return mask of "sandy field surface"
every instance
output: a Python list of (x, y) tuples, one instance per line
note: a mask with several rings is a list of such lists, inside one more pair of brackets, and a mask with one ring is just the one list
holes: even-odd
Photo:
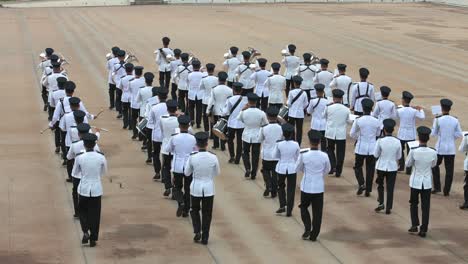
[[(468, 9), (425, 4), (289, 4), (283, 5), (188, 6), (147, 6), (99, 8), (53, 9), (0, 9), (0, 26), (3, 35), (0, 43), (2, 100), (0, 110), (4, 115), (0, 128), (0, 171), (0, 263), (64, 263), (68, 264), (83, 263), (461, 263), (468, 262), (468, 213), (457, 209), (463, 198), (463, 154), (456, 157), (455, 178), (450, 197), (432, 196), (429, 237), (423, 239), (406, 233), (410, 225), (408, 175), (398, 174), (393, 214), (375, 214), (377, 193), (375, 188), (370, 198), (356, 197), (356, 181), (351, 167), (354, 161), (352, 141), (348, 142), (344, 173), (342, 178), (327, 177), (323, 224), (319, 241), (315, 243), (300, 240), (303, 229), (298, 208), (294, 210), (292, 219), (275, 215), (278, 201), (262, 198), (263, 182), (260, 176), (256, 181), (244, 180), (242, 166), (227, 164), (228, 154), (216, 150), (223, 171), (216, 181), (216, 195), (210, 243), (207, 247), (192, 243), (192, 227), (188, 219), (175, 217), (176, 202), (163, 198), (163, 185), (152, 181), (153, 169), (144, 163), (146, 154), (140, 150), (140, 143), (130, 140), (130, 134), (115, 117), (116, 113), (108, 110), (92, 124), (111, 130), (103, 134), (100, 145), (107, 157), (112, 184), (105, 178), (100, 240), (97, 248), (81, 247), (79, 222), (72, 218), (71, 185), (65, 182), (65, 171), (53, 149), (52, 134), (39, 135), (39, 131), (47, 126), (46, 114), (42, 110), (36, 67), (39, 52), (49, 46), (64, 54), (72, 64), (67, 66), (71, 79), (77, 83), (76, 95), (84, 101), (89, 111), (95, 113), (108, 106), (105, 57), (110, 47), (116, 45), (137, 55), (145, 70), (156, 71), (153, 54), (164, 35), (172, 37), (172, 46), (195, 53), (203, 62), (221, 64), (228, 47), (234, 44), (243, 49), (253, 45), (271, 62), (281, 60), (280, 50), (291, 42), (298, 46), (298, 54), (311, 50), (331, 61), (331, 65), (346, 63), (351, 76), (356, 80), (359, 67), (366, 66), (371, 70), (370, 79), (377, 87), (388, 84), (393, 90), (392, 98), (398, 102), (402, 90), (412, 91), (415, 96), (414, 103), (429, 108), (445, 96), (454, 101), (453, 115), (458, 116), (464, 128), (468, 129), (467, 111), (468, 49)], [(427, 112), (428, 118), (422, 124), (432, 124), (431, 112)]]

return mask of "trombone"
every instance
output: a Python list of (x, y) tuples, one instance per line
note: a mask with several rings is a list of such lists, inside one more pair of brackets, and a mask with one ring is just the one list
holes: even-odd
[(256, 59), (257, 56), (261, 55), (260, 51), (252, 47), (248, 47), (248, 50), (251, 54), (250, 61), (248, 62), (253, 63), (254, 63)]
[(124, 58), (125, 63), (138, 62), (139, 62), (138, 58), (133, 54), (131, 52), (127, 52), (125, 59)]

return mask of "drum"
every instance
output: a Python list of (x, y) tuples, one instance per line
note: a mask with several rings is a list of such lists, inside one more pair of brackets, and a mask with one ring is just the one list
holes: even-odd
[(287, 106), (282, 106), (279, 111), (278, 116), (278, 120), (282, 123), (287, 122), (286, 120), (288, 115), (289, 109)]
[(144, 118), (137, 124), (137, 127), (136, 127), (139, 132), (144, 135), (145, 135), (144, 129), (146, 126), (148, 122), (148, 119)]
[(222, 140), (227, 140), (227, 125), (228, 123), (226, 119), (222, 118), (220, 119), (219, 119), (217, 123), (214, 125), (212, 130), (214, 135), (215, 135)]

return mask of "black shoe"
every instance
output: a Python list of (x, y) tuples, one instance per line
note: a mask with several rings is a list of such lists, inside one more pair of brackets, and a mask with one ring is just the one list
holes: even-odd
[(89, 243), (89, 239), (90, 237), (88, 233), (84, 233), (83, 236), (81, 243), (84, 244), (85, 244)]
[(201, 239), (201, 234), (200, 233), (196, 233), (193, 239), (194, 241), (194, 242), (198, 243)]
[(280, 214), (286, 212), (286, 208), (284, 207), (280, 208), (275, 212), (278, 214)]
[(62, 166), (66, 166), (67, 165), (67, 161), (65, 159), (62, 163)]
[(418, 234), (420, 237), (425, 238), (426, 236), (426, 232), (420, 231)]
[(150, 159), (152, 158), (148, 159), (144, 162), (147, 164), (152, 164), (152, 159)]
[(71, 178), (68, 178), (67, 177), (66, 182), (71, 183), (72, 181), (72, 179)]
[(47, 111), (48, 109), (48, 105), (44, 105), (43, 110), (43, 111)]
[(442, 192), (439, 190), (435, 189), (431, 191), (432, 194), (436, 194)]
[(391, 213), (391, 209), (387, 209), (385, 213), (385, 214), (390, 215)]
[(114, 106), (109, 106), (109, 110), (113, 110), (114, 108)]
[(413, 226), (409, 229), (408, 230), (409, 233), (414, 233), (418, 232), (418, 227), (417, 226)]
[(196, 126), (197, 129), (200, 129), (201, 127), (200, 123), (199, 125), (198, 123)]
[(365, 191), (367, 192), (365, 192), (365, 197), (369, 197), (370, 196), (370, 192)]
[(286, 215), (286, 217), (291, 217), (292, 216), (292, 212), (287, 212)]
[(240, 165), (240, 160), (235, 160), (234, 164), (238, 165), (239, 163)]
[(311, 241), (315, 242), (317, 239), (317, 237), (312, 235), (311, 235), (309, 239)]
[(336, 172), (336, 176), (335, 174), (336, 177), (341, 177), (341, 173)]
[(60, 153), (60, 147), (56, 147), (55, 150), (56, 155), (57, 154)]
[(468, 202), (465, 202), (465, 203), (459, 206), (459, 207), (461, 210), (468, 209)]
[(229, 163), (233, 164), (234, 162), (235, 164), (235, 159), (234, 158), (230, 158), (228, 162)]
[(128, 128), (129, 127), (124, 125), (123, 128), (124, 130)]
[(90, 240), (90, 247), (95, 247), (96, 245), (96, 241), (94, 240)]
[(252, 175), (251, 178), (251, 180), (255, 180), (256, 179), (256, 175)]
[(277, 197), (277, 193), (275, 192), (271, 192), (271, 198), (276, 198)]
[(250, 176), (251, 171), (250, 170), (246, 170), (245, 174), (244, 175), (245, 178), (249, 178)]
[(203, 239), (201, 242), (201, 244), (206, 245), (208, 244), (208, 240), (207, 239)]
[(80, 216), (76, 213), (72, 216), (76, 219), (80, 218), (78, 217)]
[(183, 205), (179, 205), (177, 209), (176, 214), (177, 217), (181, 217), (183, 212)]
[(153, 180), (157, 181), (157, 179), (158, 181), (161, 177), (160, 173), (155, 173), (154, 178), (153, 176)]
[(379, 212), (385, 209), (385, 206), (383, 204), (379, 204), (377, 208), (375, 208), (375, 212)]
[(267, 189), (266, 189), (263, 194), (264, 197), (268, 197), (270, 193), (271, 192)]
[(449, 193), (448, 192), (444, 192), (444, 196), (447, 197), (449, 196)]
[(124, 116), (122, 114), (118, 114), (116, 117), (118, 119), (120, 119)]
[(171, 193), (171, 189), (166, 189), (164, 193), (163, 194), (165, 197), (169, 196)]
[(307, 240), (310, 236), (311, 232), (309, 231), (305, 231), (302, 236), (303, 241), (304, 240)]
[(182, 214), (183, 219), (184, 218), (187, 218), (189, 216), (188, 212), (184, 211)]
[(358, 190), (356, 194), (358, 195), (362, 195), (362, 193), (363, 193), (365, 189), (364, 186), (359, 186)]
[(143, 145), (141, 148), (142, 151), (147, 150), (147, 145)]
[(335, 169), (331, 169), (329, 172), (329, 175), (335, 174), (336, 170)]
[(130, 138), (133, 140), (137, 139), (138, 136), (136, 135), (134, 135)]

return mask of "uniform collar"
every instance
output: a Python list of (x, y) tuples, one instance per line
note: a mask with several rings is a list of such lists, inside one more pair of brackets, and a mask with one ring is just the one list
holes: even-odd
[(427, 147), (427, 144), (421, 144), (420, 142), (419, 147)]
[(199, 149), (198, 152), (206, 152), (208, 150), (204, 149)]
[(180, 131), (180, 133), (188, 133), (188, 131)]
[(310, 148), (311, 151), (318, 151), (319, 150), (318, 147), (316, 148)]
[(86, 150), (86, 152), (94, 152), (94, 150)]

